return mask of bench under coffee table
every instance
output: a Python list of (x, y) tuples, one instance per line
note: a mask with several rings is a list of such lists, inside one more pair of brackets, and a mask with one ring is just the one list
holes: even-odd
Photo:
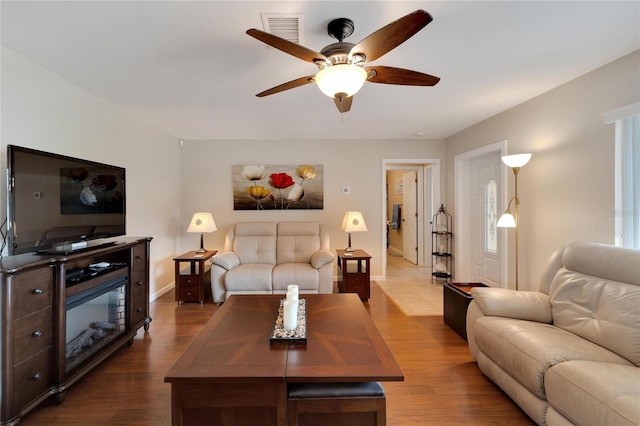
[[(373, 399), (377, 399), (376, 405), (384, 401), (384, 392), (378, 381), (404, 381), (403, 373), (359, 298), (356, 294), (338, 294), (302, 295), (306, 302), (307, 343), (303, 345), (284, 343), (269, 344), (281, 296), (275, 295), (232, 296), (223, 305), (166, 375), (164, 380), (172, 385), (172, 425), (221, 425), (246, 426), (304, 424), (305, 416), (287, 419), (288, 399), (293, 400), (299, 414), (312, 399), (321, 401), (314, 407), (352, 407), (359, 399), (363, 407)], [(332, 384), (343, 391), (342, 396), (335, 396), (331, 388)], [(295, 390), (307, 392), (307, 399)], [(344, 398), (352, 398), (351, 404), (345, 404)], [(370, 412), (368, 408), (354, 412)], [(332, 408), (321, 408), (330, 413)]]

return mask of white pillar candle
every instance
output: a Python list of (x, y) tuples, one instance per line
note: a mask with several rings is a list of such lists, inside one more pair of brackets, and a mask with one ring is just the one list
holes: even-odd
[(284, 329), (288, 330), (292, 330), (296, 328), (297, 324), (297, 314), (298, 302), (296, 301), (285, 300), (283, 304), (283, 325)]
[(287, 293), (292, 292), (296, 293), (297, 295), (299, 292), (298, 285), (288, 285)]
[(287, 291), (286, 297), (287, 301), (296, 301), (296, 303), (299, 299), (299, 297), (298, 293), (293, 291), (289, 291), (288, 293)]

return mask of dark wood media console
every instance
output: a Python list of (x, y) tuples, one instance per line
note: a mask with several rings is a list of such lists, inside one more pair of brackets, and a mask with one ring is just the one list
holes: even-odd
[(54, 396), (59, 403), (63, 402), (66, 389), (124, 345), (131, 345), (138, 330), (142, 327), (148, 331), (151, 320), (149, 316), (149, 255), (151, 238), (118, 237), (94, 248), (90, 246), (78, 252), (54, 254), (24, 254), (0, 259), (0, 302), (2, 325), (0, 363), (2, 376), (0, 394), (0, 425), (13, 425), (49, 396)]

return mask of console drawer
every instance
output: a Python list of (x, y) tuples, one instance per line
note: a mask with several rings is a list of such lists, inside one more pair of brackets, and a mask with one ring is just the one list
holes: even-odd
[(48, 347), (52, 344), (52, 306), (23, 317), (16, 321), (14, 325), (13, 346), (13, 354), (14, 364), (17, 364)]
[(34, 312), (52, 305), (53, 297), (53, 268), (40, 268), (18, 273), (9, 277), (11, 287), (13, 293), (12, 302), (12, 318), (17, 319)]
[(143, 244), (139, 244), (133, 247), (133, 261), (131, 267), (131, 277), (132, 281), (144, 280), (146, 275), (146, 246)]
[(15, 384), (13, 388), (14, 392), (14, 407), (21, 407), (48, 390), (51, 385), (51, 373), (52, 347), (49, 347), (14, 367), (14, 378)]
[(133, 317), (131, 326), (134, 327), (140, 322), (146, 318), (147, 312), (146, 305), (147, 299), (145, 289), (146, 291), (146, 287), (142, 281), (137, 281), (135, 282), (131, 282), (132, 302), (132, 308), (131, 306)]

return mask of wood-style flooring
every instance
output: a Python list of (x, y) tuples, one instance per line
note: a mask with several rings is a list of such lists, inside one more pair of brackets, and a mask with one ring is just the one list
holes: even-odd
[[(387, 424), (391, 426), (435, 425), (534, 425), (515, 403), (481, 373), (469, 353), (465, 341), (445, 325), (441, 316), (409, 318), (403, 315), (376, 286), (372, 284), (371, 299), (365, 305), (405, 374), (405, 382), (384, 383), (387, 396)], [(152, 322), (148, 334), (140, 330), (131, 347), (123, 347), (97, 368), (67, 390), (65, 402), (57, 406), (52, 397), (23, 419), (19, 425), (171, 425), (170, 385), (163, 381), (164, 375), (216, 311), (217, 306), (209, 302), (202, 305), (186, 303), (177, 306), (173, 292), (169, 292), (151, 303)], [(405, 273), (401, 262), (388, 271), (388, 279), (405, 279), (409, 275), (425, 272), (407, 262)]]

